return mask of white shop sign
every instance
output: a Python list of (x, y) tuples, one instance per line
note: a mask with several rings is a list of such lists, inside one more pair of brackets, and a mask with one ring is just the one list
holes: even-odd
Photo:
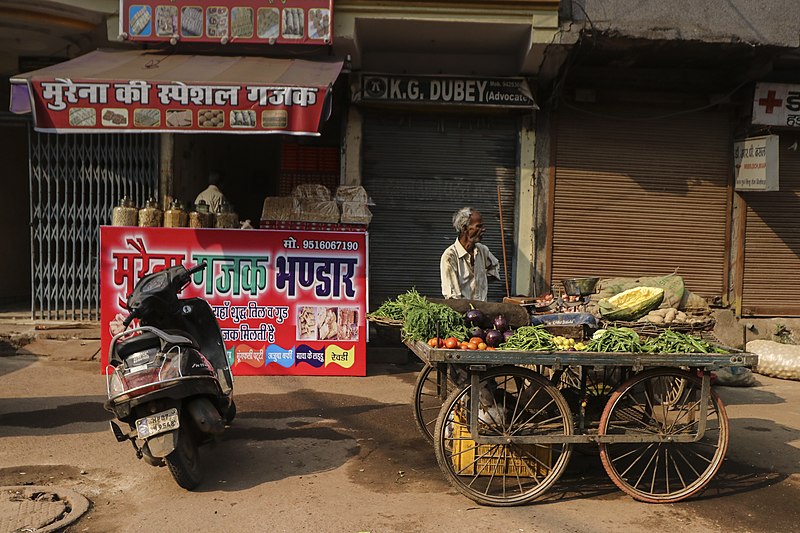
[(740, 191), (779, 191), (779, 156), (778, 152), (779, 138), (776, 134), (765, 136), (748, 138), (734, 143), (735, 190)]
[(757, 83), (755, 87), (752, 120), (752, 124), (792, 127), (800, 127), (800, 85), (776, 83)]

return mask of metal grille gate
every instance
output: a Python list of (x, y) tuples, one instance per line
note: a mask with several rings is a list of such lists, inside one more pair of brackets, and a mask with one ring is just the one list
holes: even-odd
[(51, 320), (99, 320), (99, 226), (111, 223), (112, 210), (122, 196), (128, 195), (141, 206), (148, 196), (157, 196), (159, 151), (158, 136), (153, 134), (57, 134), (37, 133), (30, 129), (29, 134), (29, 174), (30, 178), (32, 318)]

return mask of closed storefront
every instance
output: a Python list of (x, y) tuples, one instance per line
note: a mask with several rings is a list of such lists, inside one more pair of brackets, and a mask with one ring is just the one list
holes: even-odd
[(800, 235), (797, 230), (800, 226), (800, 153), (797, 149), (797, 134), (781, 134), (780, 138), (779, 151), (780, 178), (778, 191), (741, 193), (747, 204), (744, 255), (742, 313), (746, 315), (756, 314), (765, 315), (800, 315)]
[[(515, 208), (517, 193), (518, 141), (519, 124), (516, 118), (507, 116), (445, 115), (414, 113), (395, 113), (376, 109), (365, 113), (362, 169), (363, 183), (374, 202), (372, 222), (370, 226), (370, 308), (374, 309), (383, 301), (415, 287), (422, 295), (441, 297), (439, 260), (442, 253), (457, 237), (451, 222), (452, 214), (460, 207), (471, 206), (481, 211), (487, 230), (484, 242), (503, 264), (497, 188), (501, 191), (504, 230), (509, 268), (513, 261)], [(499, 300), (505, 293), (504, 282), (490, 283), (489, 300)]]
[(553, 200), (551, 206), (551, 281), (557, 285), (561, 279), (580, 276), (631, 277), (663, 275), (676, 272), (684, 278), (688, 289), (708, 299), (723, 297), (726, 284), (730, 194), (728, 186), (731, 160), (730, 116), (722, 111), (706, 111), (680, 114), (663, 107), (610, 106), (594, 107), (591, 114), (565, 109), (557, 115)]

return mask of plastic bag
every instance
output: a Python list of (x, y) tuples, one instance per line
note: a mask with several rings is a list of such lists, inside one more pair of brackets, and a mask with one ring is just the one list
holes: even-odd
[(336, 202), (332, 200), (325, 201), (311, 200), (306, 199), (298, 201), (297, 208), (293, 215), (293, 220), (315, 222), (338, 223), (340, 219), (339, 209)]
[(261, 219), (266, 220), (285, 221), (292, 220), (297, 206), (297, 198), (291, 197), (265, 197), (263, 205)]
[(763, 375), (784, 379), (796, 380), (800, 381), (800, 346), (780, 343), (774, 341), (764, 340), (755, 340), (747, 343), (747, 351), (758, 355), (759, 359), (757, 366), (754, 371)]
[(369, 199), (365, 189), (361, 186), (355, 185), (341, 185), (336, 190), (335, 199), (339, 202), (353, 202), (365, 204), (369, 203)]
[(303, 200), (331, 201), (331, 194), (329, 189), (323, 185), (319, 184), (301, 184), (296, 186), (293, 192), (293, 197)]
[(366, 204), (367, 203), (353, 202), (343, 202), (342, 207), (341, 222), (346, 223), (363, 224), (368, 225), (372, 218), (372, 214)]
[(745, 367), (734, 366), (730, 367), (724, 367), (714, 371), (713, 374), (716, 376), (715, 385), (737, 387), (748, 387), (757, 385), (757, 382), (751, 370)]

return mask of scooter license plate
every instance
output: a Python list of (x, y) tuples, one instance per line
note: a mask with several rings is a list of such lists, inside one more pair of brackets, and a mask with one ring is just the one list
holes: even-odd
[(136, 427), (139, 438), (143, 439), (151, 437), (155, 435), (179, 428), (179, 417), (176, 407), (172, 409), (136, 420)]

